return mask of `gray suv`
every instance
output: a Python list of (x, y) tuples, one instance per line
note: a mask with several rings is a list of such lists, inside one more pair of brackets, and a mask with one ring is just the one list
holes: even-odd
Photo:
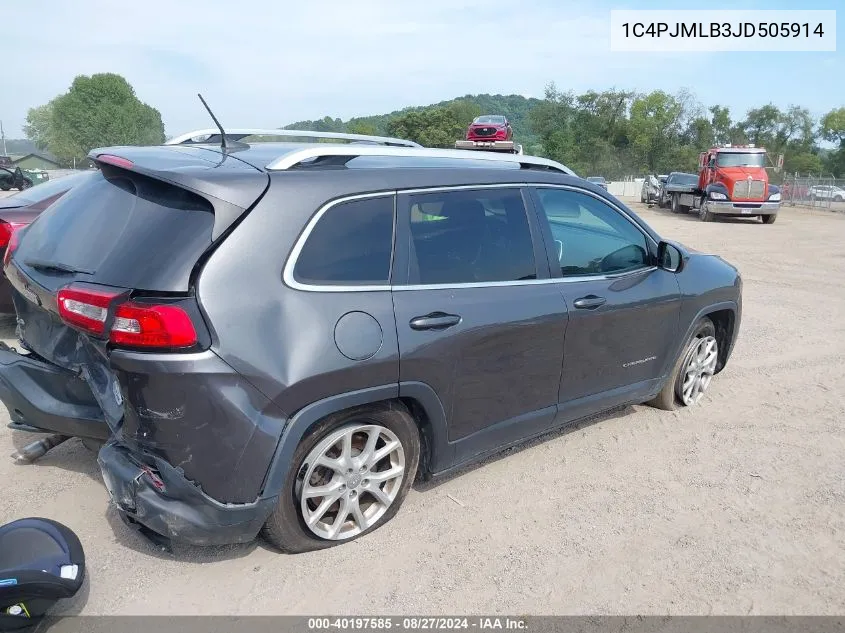
[(666, 410), (696, 404), (731, 355), (741, 318), (741, 279), (735, 268), (716, 256), (700, 254), (663, 239), (616, 198), (554, 161), (521, 155), (425, 149), (403, 140), (344, 136), (339, 143), (243, 142), (249, 131), (232, 132), (228, 147), (218, 145), (222, 134), (188, 134), (162, 147), (116, 147), (90, 153), (101, 173), (68, 193), (13, 239), (3, 267), (13, 287), (22, 351), (0, 350), (0, 397), (11, 412), (12, 427), (100, 441), (98, 461), (112, 501), (125, 521), (154, 537), (205, 545), (252, 541), (260, 532), (283, 552), (304, 552), (345, 542), (382, 526), (397, 512), (415, 478), (438, 476), (524, 440), (609, 409), (646, 401)]

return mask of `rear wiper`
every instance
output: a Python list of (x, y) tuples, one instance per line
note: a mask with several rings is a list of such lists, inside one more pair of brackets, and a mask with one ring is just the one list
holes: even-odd
[(94, 271), (79, 269), (57, 262), (52, 262), (47, 260), (31, 259), (24, 261), (24, 264), (35, 269), (46, 272), (52, 272), (64, 274), (75, 274), (79, 273), (91, 275), (94, 274)]

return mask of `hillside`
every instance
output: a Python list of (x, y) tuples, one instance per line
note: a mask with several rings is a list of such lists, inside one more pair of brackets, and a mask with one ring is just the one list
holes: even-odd
[(322, 119), (301, 121), (285, 126), (286, 129), (301, 129), (315, 131), (370, 133), (381, 135), (388, 134), (387, 125), (390, 120), (408, 112), (425, 110), (429, 108), (446, 107), (459, 103), (467, 103), (475, 105), (485, 114), (500, 114), (508, 117), (514, 130), (515, 140), (525, 145), (535, 145), (539, 140), (531, 131), (528, 119), (528, 114), (531, 108), (539, 104), (541, 100), (534, 98), (527, 98), (520, 95), (498, 95), (482, 94), (480, 95), (469, 95), (425, 106), (408, 107), (391, 113), (361, 117), (355, 117), (345, 121), (327, 116)]

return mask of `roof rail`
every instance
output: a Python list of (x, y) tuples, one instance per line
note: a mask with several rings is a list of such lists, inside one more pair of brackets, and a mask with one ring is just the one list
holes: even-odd
[(515, 163), (523, 167), (543, 167), (570, 175), (577, 176), (572, 170), (560, 163), (547, 159), (533, 156), (480, 151), (423, 148), (419, 147), (371, 147), (348, 145), (327, 145), (323, 147), (316, 146), (298, 149), (281, 156), (265, 166), (269, 171), (286, 170), (308, 160), (329, 157), (346, 157), (348, 161), (339, 161), (341, 164), (360, 156), (441, 158)]
[[(408, 147), (422, 147), (413, 141), (403, 139), (368, 135), (328, 132), (282, 129), (265, 129), (237, 128), (228, 130), (225, 133), (227, 140), (237, 141), (250, 136), (268, 136), (306, 138), (347, 140), (391, 146)], [(166, 145), (218, 143), (220, 139), (220, 131), (216, 129), (202, 129), (189, 132), (175, 137), (165, 142)]]

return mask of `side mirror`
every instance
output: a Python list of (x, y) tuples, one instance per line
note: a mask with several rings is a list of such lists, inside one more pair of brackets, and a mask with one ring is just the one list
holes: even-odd
[(683, 264), (683, 257), (681, 252), (678, 248), (667, 242), (661, 241), (658, 246), (658, 256), (657, 254), (658, 266), (662, 269), (671, 272), (679, 272)]
[(712, 168), (715, 166), (715, 157), (711, 157), (709, 160), (708, 165), (711, 169)]

